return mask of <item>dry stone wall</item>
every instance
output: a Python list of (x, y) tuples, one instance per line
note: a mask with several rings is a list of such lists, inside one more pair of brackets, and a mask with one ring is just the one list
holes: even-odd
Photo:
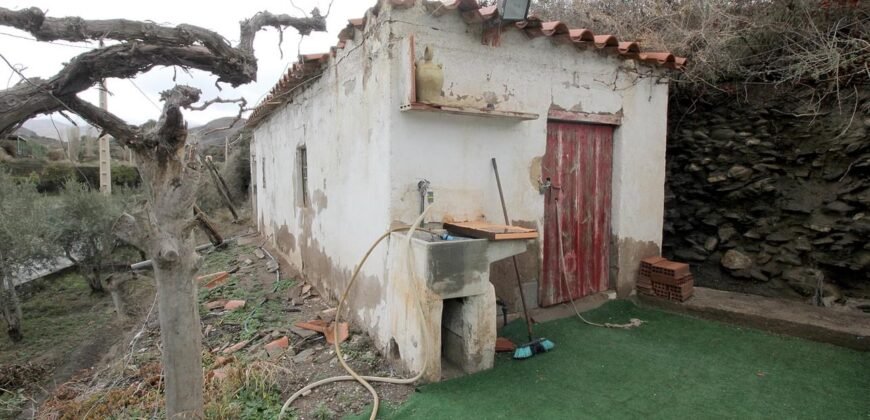
[(850, 98), (841, 97), (840, 103), (827, 104), (818, 110), (811, 91), (773, 94), (761, 90), (748, 99), (717, 99), (708, 103), (695, 99), (671, 101), (665, 235), (665, 256), (695, 264), (697, 283), (702, 286), (776, 296), (807, 298), (814, 295), (820, 286), (827, 303), (849, 296), (870, 299), (870, 116), (870, 94), (860, 90)]

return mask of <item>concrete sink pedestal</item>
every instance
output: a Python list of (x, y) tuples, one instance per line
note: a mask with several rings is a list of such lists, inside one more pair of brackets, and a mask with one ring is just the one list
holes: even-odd
[[(390, 240), (389, 259), (389, 278), (386, 308), (390, 336), (386, 354), (393, 364), (401, 367), (409, 373), (416, 374), (425, 368), (424, 381), (435, 382), (442, 380), (442, 357), (466, 373), (473, 373), (491, 368), (494, 364), (497, 313), (495, 290), (489, 280), (491, 263), (526, 252), (529, 240), (490, 241), (485, 239), (457, 238), (453, 240), (442, 240), (435, 235), (424, 232), (416, 232), (410, 242), (411, 256), (409, 260), (406, 233), (393, 233)], [(425, 318), (426, 338), (420, 335), (420, 311), (416, 299), (421, 301)]]

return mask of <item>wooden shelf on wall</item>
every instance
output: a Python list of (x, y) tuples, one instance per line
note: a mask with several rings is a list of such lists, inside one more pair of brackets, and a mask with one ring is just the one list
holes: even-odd
[(473, 238), (486, 239), (493, 241), (510, 240), (525, 240), (538, 238), (538, 232), (533, 229), (528, 229), (519, 227), (493, 224), (482, 222), (453, 222), (444, 224), (445, 229), (456, 234)]
[(410, 103), (402, 106), (401, 111), (406, 112), (410, 111), (423, 112), (431, 112), (492, 118), (500, 118), (526, 121), (540, 118), (539, 114), (500, 110), (452, 105), (425, 104), (423, 103)]

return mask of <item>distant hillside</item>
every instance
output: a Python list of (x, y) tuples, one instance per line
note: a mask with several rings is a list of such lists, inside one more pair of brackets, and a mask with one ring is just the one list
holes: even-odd
[(234, 124), (232, 128), (224, 130), (218, 130), (228, 127), (236, 117), (223, 117), (211, 121), (205, 125), (189, 129), (190, 137), (195, 137), (198, 141), (201, 147), (213, 146), (218, 145), (223, 146), (225, 138), (228, 138), (232, 141), (237, 138), (239, 133), (245, 127), (246, 119), (243, 118)]
[[(67, 121), (62, 119), (54, 118), (54, 121), (46, 117), (32, 119), (26, 122), (22, 127), (42, 137), (58, 139), (58, 131), (62, 140), (66, 141), (69, 129), (74, 126)], [(94, 127), (83, 123), (79, 125), (80, 135), (95, 137), (99, 135), (99, 131)]]
[(17, 135), (26, 138), (33, 138), (38, 137), (38, 134), (33, 131), (23, 127), (20, 128), (13, 132), (13, 135)]

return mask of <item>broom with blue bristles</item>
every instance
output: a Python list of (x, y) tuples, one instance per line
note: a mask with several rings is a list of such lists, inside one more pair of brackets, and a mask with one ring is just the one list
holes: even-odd
[[(527, 359), (532, 357), (537, 354), (543, 353), (551, 350), (556, 346), (553, 342), (545, 338), (541, 338), (535, 339), (533, 335), (531, 320), (527, 307), (516, 255), (512, 257), (524, 315), (528, 334), (529, 342), (518, 346), (517, 347), (514, 354), (514, 359)], [(492, 157), (492, 163), (496, 178), (500, 198), (506, 226), (511, 226), (510, 219), (508, 215), (497, 165), (496, 159)]]

